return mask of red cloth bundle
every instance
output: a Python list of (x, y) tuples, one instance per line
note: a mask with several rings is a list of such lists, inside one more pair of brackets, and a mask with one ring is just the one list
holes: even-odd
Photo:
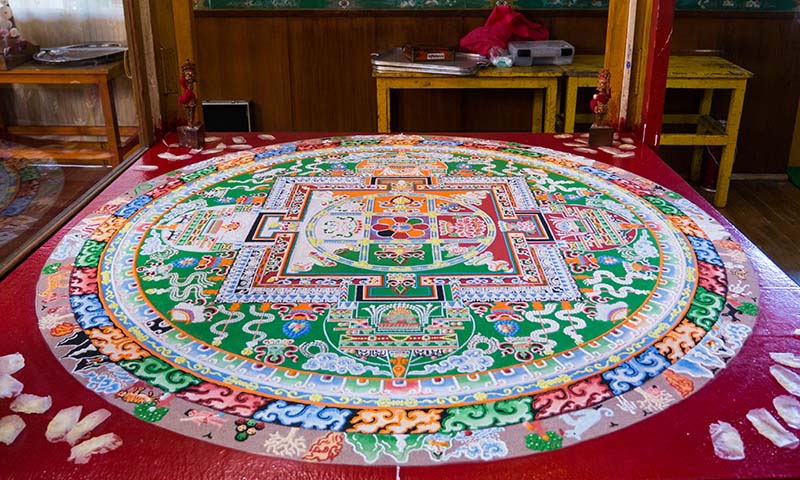
[(460, 40), (460, 47), (462, 51), (476, 53), (486, 56), (492, 47), (499, 47), (506, 50), (509, 41), (522, 40), (546, 40), (550, 37), (546, 27), (528, 20), (520, 12), (514, 11), (508, 6), (496, 6), (484, 25), (473, 30)]

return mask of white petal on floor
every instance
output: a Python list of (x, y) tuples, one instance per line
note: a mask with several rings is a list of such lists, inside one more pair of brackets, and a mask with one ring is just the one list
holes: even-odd
[(130, 168), (132, 168), (132, 170), (143, 171), (154, 171), (158, 169), (159, 167), (155, 165), (138, 165)]
[(579, 148), (575, 148), (575, 151), (582, 153), (595, 154), (597, 153), (597, 150), (591, 148), (585, 147), (581, 147)]
[(12, 375), (22, 369), (25, 365), (25, 361), (23, 356), (19, 353), (9, 354), (11, 355), (0, 356), (0, 374), (7, 374)]
[(14, 399), (10, 406), (11, 410), (18, 413), (35, 414), (40, 414), (46, 412), (52, 405), (52, 400), (50, 396), (41, 396), (23, 393)]
[(800, 368), (800, 357), (792, 353), (784, 352), (779, 353), (775, 352), (770, 353), (770, 357), (776, 362), (783, 365), (794, 368)]
[(15, 441), (19, 434), (25, 427), (25, 423), (21, 417), (17, 415), (9, 415), (0, 419), (0, 442), (9, 445)]
[(46, 438), (49, 442), (56, 442), (63, 441), (70, 430), (72, 430), (81, 417), (82, 406), (74, 406), (60, 410), (56, 416), (49, 423), (45, 434)]
[(240, 136), (237, 136), (232, 138), (232, 141), (237, 144), (243, 144), (247, 142), (247, 141), (244, 137)]
[(795, 397), (787, 395), (784, 395), (773, 398), (773, 404), (781, 418), (791, 427), (795, 429), (800, 429), (800, 403)]
[(774, 365), (770, 367), (770, 372), (775, 379), (790, 393), (796, 396), (800, 396), (800, 375), (780, 365)]
[(721, 421), (709, 425), (709, 431), (714, 448), (715, 455), (722, 459), (731, 460), (740, 460), (745, 458), (744, 445), (738, 431), (731, 424)]
[(215, 136), (211, 136), (209, 137), (205, 137), (204, 142), (206, 143), (217, 142), (221, 140), (221, 137)]
[(72, 428), (66, 435), (65, 439), (70, 445), (74, 445), (85, 436), (104, 421), (111, 415), (109, 411), (105, 409), (99, 409), (87, 415)]
[(245, 150), (255, 148), (251, 145), (247, 144), (238, 144), (234, 145), (230, 145), (226, 148), (237, 150)]
[(24, 385), (20, 382), (10, 375), (6, 374), (0, 374), (0, 398), (10, 398), (15, 397), (21, 393), (24, 387)]
[(597, 149), (605, 153), (616, 156), (625, 153), (617, 148), (605, 146), (602, 146)]
[(221, 142), (214, 147), (216, 149), (224, 149), (228, 146), (225, 143)]
[(273, 135), (265, 134), (259, 134), (258, 137), (259, 139), (264, 140), (275, 140), (275, 138)]
[(779, 447), (792, 449), (797, 447), (800, 442), (796, 436), (787, 430), (764, 408), (750, 410), (746, 416), (760, 434), (769, 439), (774, 444)]
[(113, 450), (122, 445), (122, 441), (119, 436), (113, 433), (106, 434), (92, 438), (72, 447), (68, 460), (78, 464), (83, 464), (87, 463), (92, 455), (105, 453)]
[(186, 154), (182, 155), (175, 155), (171, 153), (167, 152), (165, 152), (157, 155), (158, 157), (163, 159), (176, 161), (181, 160), (187, 160), (192, 158), (194, 156)]
[(212, 149), (204, 150), (200, 152), (201, 154), (206, 155), (215, 154), (223, 151), (223, 149), (216, 148)]

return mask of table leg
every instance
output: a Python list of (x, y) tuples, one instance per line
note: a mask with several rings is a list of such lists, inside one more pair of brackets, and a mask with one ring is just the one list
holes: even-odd
[(557, 79), (552, 80), (554, 81), (549, 82), (547, 87), (545, 89), (545, 99), (544, 122), (544, 133), (555, 133), (556, 118), (557, 110)]
[(533, 98), (532, 127), (532, 133), (541, 133), (543, 124), (544, 94), (541, 88), (534, 89)]
[(120, 144), (119, 130), (114, 102), (112, 96), (112, 91), (107, 78), (104, 77), (98, 80), (97, 84), (100, 92), (100, 96), (105, 123), (107, 142), (107, 150), (113, 155), (112, 160), (112, 166), (118, 165), (122, 159)]
[(577, 77), (567, 77), (566, 86), (565, 110), (564, 133), (574, 133), (577, 104), (577, 96), (578, 84)]
[[(701, 171), (701, 165), (703, 152), (705, 147), (703, 146), (695, 146), (694, 148), (690, 174), (690, 179), (695, 182), (700, 179)], [(701, 116), (709, 115), (713, 97), (713, 89), (705, 89), (699, 112)], [(697, 126), (696, 133), (703, 133), (700, 125)]]
[(723, 147), (723, 151), (720, 162), (719, 172), (714, 199), (714, 205), (720, 208), (726, 206), (731, 175), (735, 157), (739, 126), (742, 115), (743, 106), (746, 87), (746, 81), (742, 81), (739, 86), (732, 91), (729, 106), (726, 132), (728, 139), (728, 143)]
[(391, 131), (390, 114), (390, 90), (385, 80), (381, 78), (376, 78), (377, 108), (377, 131), (380, 133), (388, 133)]

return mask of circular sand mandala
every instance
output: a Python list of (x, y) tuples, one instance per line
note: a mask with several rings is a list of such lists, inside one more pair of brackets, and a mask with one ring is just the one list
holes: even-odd
[(79, 380), (140, 419), (189, 436), (255, 453), (313, 461), (374, 464), (488, 460), (559, 448), (624, 427), (676, 403), (703, 385), (735, 355), (750, 332), (756, 315), (757, 283), (746, 255), (717, 222), (680, 196), (633, 174), (569, 154), (511, 143), (446, 137), (370, 136), (332, 138), (277, 145), (220, 157), (165, 175), (110, 203), (69, 232), (47, 264), (39, 284), (40, 327), (56, 355)]

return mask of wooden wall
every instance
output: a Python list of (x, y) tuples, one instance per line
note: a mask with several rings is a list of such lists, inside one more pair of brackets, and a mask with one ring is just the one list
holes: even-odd
[[(311, 11), (197, 11), (195, 37), (201, 96), (206, 99), (252, 99), (255, 130), (273, 131), (371, 132), (376, 130), (375, 94), (369, 59), (369, 54), (409, 42), (456, 45), (459, 38), (485, 21), (486, 11), (315, 12)], [(690, 53), (700, 50), (711, 50), (756, 73), (747, 93), (736, 171), (760, 173), (785, 171), (800, 83), (800, 32), (790, 13), (749, 15), (704, 13), (678, 13), (672, 39), (673, 53)], [(393, 103), (393, 129), (399, 131), (525, 131), (530, 129), (530, 91), (396, 91)], [(600, 54), (604, 47), (606, 16), (604, 11), (528, 11), (527, 17), (550, 28), (552, 38), (569, 40), (580, 54)]]

